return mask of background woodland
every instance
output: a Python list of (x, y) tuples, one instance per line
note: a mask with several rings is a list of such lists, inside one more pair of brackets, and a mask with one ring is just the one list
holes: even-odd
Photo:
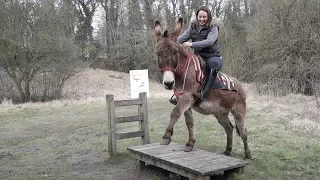
[(156, 80), (160, 78), (154, 51), (155, 41), (153, 30), (154, 19), (159, 19), (170, 31), (174, 26), (175, 22), (179, 16), (184, 17), (184, 30), (188, 27), (190, 21), (194, 16), (194, 12), (199, 6), (204, 5), (212, 9), (216, 22), (220, 27), (219, 39), (223, 52), (224, 72), (239, 79), (244, 82), (255, 84), (260, 92), (279, 96), (291, 93), (298, 93), (318, 97), (320, 93), (320, 0), (314, 0), (198, 0), (54, 0), (0, 0), (0, 104), (5, 98), (17, 103), (23, 103), (33, 101), (46, 101), (63, 98), (62, 90), (66, 85), (68, 79), (88, 68), (103, 69), (124, 72), (135, 69), (149, 69), (149, 77)]

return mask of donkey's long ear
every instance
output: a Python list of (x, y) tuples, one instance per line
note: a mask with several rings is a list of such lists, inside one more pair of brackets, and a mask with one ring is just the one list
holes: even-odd
[(182, 29), (183, 23), (183, 18), (181, 17), (180, 16), (177, 22), (173, 33), (172, 34), (175, 38), (176, 40), (177, 38), (180, 34)]
[(161, 30), (161, 25), (159, 21), (160, 20), (156, 20), (154, 26), (154, 32), (157, 39), (160, 39), (158, 38), (162, 35)]

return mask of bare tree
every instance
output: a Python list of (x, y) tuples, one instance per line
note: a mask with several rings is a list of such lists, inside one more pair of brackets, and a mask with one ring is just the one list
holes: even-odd
[(253, 62), (256, 80), (266, 88), (273, 91), (274, 93), (283, 94), (293, 92), (303, 93), (309, 95), (313, 95), (318, 87), (320, 74), (319, 73), (320, 64), (318, 60), (320, 52), (318, 47), (320, 47), (319, 40), (320, 35), (319, 30), (320, 26), (319, 19), (320, 2), (316, 0), (305, 1), (299, 0), (284, 0), (280, 1), (257, 1), (256, 7), (255, 25), (252, 30), (250, 45), (254, 53)]
[(244, 10), (245, 16), (247, 16), (248, 17), (249, 15), (249, 11), (248, 0), (243, 0), (244, 4)]
[[(65, 15), (65, 13), (59, 14), (55, 6), (54, 1), (38, 2), (40, 3), (30, 2), (23, 2), (12, 0), (5, 4), (0, 10), (0, 14), (4, 15), (0, 19), (2, 26), (2, 31), (0, 31), (0, 70), (8, 74), (15, 84), (20, 95), (21, 102), (27, 102), (32, 100), (31, 91), (32, 84), (34, 84), (37, 77), (45, 72), (48, 74), (62, 71), (69, 75), (67, 72), (71, 73), (70, 67), (76, 67), (76, 62), (74, 58), (76, 54), (75, 52), (77, 48), (73, 43), (74, 37), (70, 36), (65, 28), (67, 24), (60, 15)], [(63, 86), (64, 81), (59, 84), (59, 87)], [(64, 79), (69, 77), (67, 76), (63, 76)], [(60, 74), (62, 78), (63, 73)], [(56, 93), (60, 93), (58, 90)]]
[(222, 13), (222, 4), (223, 0), (214, 0), (212, 6), (212, 8), (216, 17), (219, 18), (221, 17)]
[(106, 45), (107, 51), (109, 51), (111, 46), (112, 46), (115, 44), (116, 38), (116, 32), (118, 28), (119, 18), (120, 14), (119, 12), (120, 2), (115, 0), (97, 0), (100, 4), (102, 7), (104, 11), (105, 24), (107, 28), (105, 29)]
[[(174, 27), (175, 22), (177, 18), (176, 18), (178, 13), (177, 12), (176, 2), (175, 0), (171, 0), (171, 1), (163, 1), (162, 7), (163, 6), (165, 12), (166, 26), (169, 27)], [(171, 4), (169, 3), (171, 2)]]
[(154, 2), (154, 0), (144, 0), (144, 15), (146, 23), (144, 24), (146, 24), (148, 28), (152, 29), (154, 24), (154, 16), (152, 12), (152, 6)]
[(93, 33), (93, 29), (92, 25), (93, 17), (97, 7), (97, 1), (95, 0), (74, 0), (75, 5), (76, 4), (78, 12), (78, 20), (79, 24), (77, 26), (76, 39), (82, 50), (82, 56), (80, 57), (84, 58), (89, 57), (94, 48), (89, 47), (93, 46), (94, 42)]

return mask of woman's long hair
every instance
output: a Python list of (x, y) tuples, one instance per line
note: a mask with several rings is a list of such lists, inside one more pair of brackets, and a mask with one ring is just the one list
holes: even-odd
[(209, 24), (210, 25), (212, 20), (212, 16), (211, 12), (209, 8), (205, 6), (202, 6), (197, 10), (195, 16), (196, 14), (196, 19), (198, 23), (198, 17), (199, 11), (202, 11), (207, 12), (208, 19), (207, 24)]

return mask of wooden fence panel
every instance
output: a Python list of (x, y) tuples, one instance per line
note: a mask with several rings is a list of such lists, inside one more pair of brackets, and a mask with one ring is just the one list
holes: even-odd
[[(108, 143), (109, 157), (117, 157), (117, 145), (116, 140), (131, 138), (136, 137), (141, 137), (142, 144), (150, 144), (149, 137), (149, 128), (148, 117), (147, 98), (147, 94), (144, 92), (139, 93), (139, 99), (125, 100), (114, 101), (114, 95), (106, 95), (107, 110), (108, 130)], [(138, 115), (118, 117), (115, 116), (115, 107), (131, 106), (134, 105), (138, 105)], [(139, 131), (130, 132), (122, 133), (116, 133), (116, 124), (121, 123), (134, 122), (139, 120)]]

